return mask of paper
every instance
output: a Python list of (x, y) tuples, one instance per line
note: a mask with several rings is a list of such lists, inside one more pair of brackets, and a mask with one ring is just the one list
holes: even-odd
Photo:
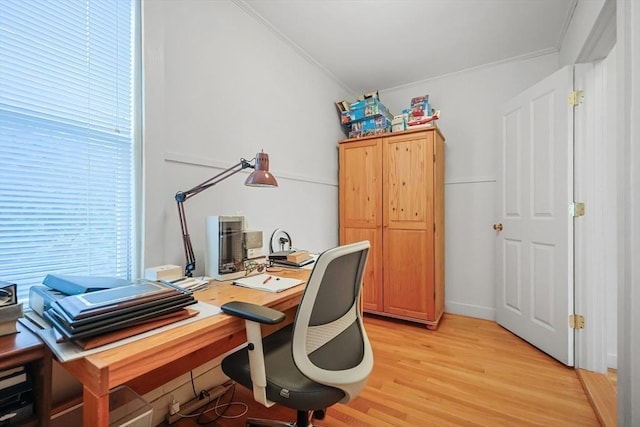
[(257, 274), (259, 275), (250, 276), (235, 280), (233, 283), (236, 285), (270, 292), (280, 292), (303, 283), (305, 281), (298, 279), (281, 277), (270, 274)]
[[(209, 280), (204, 278), (186, 277), (182, 277), (168, 282), (183, 289), (188, 290), (193, 292), (207, 288), (209, 284)], [(163, 280), (159, 280), (159, 282), (168, 283)]]

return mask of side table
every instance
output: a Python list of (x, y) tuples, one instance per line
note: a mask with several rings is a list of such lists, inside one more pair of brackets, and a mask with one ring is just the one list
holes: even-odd
[(34, 415), (18, 425), (26, 427), (49, 427), (51, 414), (51, 385), (52, 355), (50, 349), (34, 334), (18, 320), (17, 326), (19, 333), (0, 337), (0, 371), (20, 366), (27, 366), (33, 375)]

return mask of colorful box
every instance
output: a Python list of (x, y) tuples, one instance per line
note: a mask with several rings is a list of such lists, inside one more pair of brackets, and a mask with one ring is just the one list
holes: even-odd
[(392, 127), (391, 131), (393, 132), (397, 132), (406, 130), (407, 124), (406, 118), (404, 114), (400, 114), (402, 115), (397, 115), (393, 117), (392, 123)]
[(346, 124), (366, 118), (378, 115), (390, 115), (388, 108), (381, 103), (378, 98), (367, 98), (351, 104), (349, 111), (343, 111), (341, 114), (341, 121)]
[(349, 138), (355, 138), (365, 136), (375, 135), (390, 132), (391, 128), (391, 114), (387, 115), (378, 115), (350, 122), (349, 127)]
[(416, 117), (431, 116), (431, 111), (429, 101), (429, 95), (425, 95), (423, 96), (415, 97), (411, 99), (411, 116)]

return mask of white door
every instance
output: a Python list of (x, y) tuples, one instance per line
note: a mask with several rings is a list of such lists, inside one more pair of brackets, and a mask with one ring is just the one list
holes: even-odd
[(574, 365), (574, 343), (573, 330), (568, 327), (568, 315), (573, 312), (573, 217), (568, 213), (573, 194), (573, 107), (569, 106), (568, 95), (573, 86), (573, 67), (565, 67), (517, 96), (504, 105), (501, 114), (501, 139), (498, 181), (498, 219), (496, 223), (497, 277), (497, 323), (570, 367)]

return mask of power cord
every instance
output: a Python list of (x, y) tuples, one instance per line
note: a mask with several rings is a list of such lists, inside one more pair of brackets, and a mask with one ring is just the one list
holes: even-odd
[(192, 388), (193, 393), (195, 398), (197, 398), (199, 397), (196, 391), (194, 378), (193, 376), (193, 372), (194, 371), (190, 370), (190, 377)]
[[(248, 406), (242, 402), (235, 402), (233, 401), (236, 389), (236, 382), (232, 382), (228, 389), (231, 390), (231, 394), (229, 402), (222, 404), (220, 403), (224, 395), (217, 397), (214, 407), (207, 409), (209, 404), (206, 405), (198, 416), (197, 421), (198, 425), (206, 425), (214, 422), (221, 418), (230, 419), (240, 418), (248, 412)], [(234, 405), (243, 407), (241, 413), (234, 415), (225, 415), (229, 408)], [(207, 421), (201, 419), (202, 416), (214, 410), (216, 417)], [(222, 412), (218, 411), (222, 408)]]
[[(202, 399), (206, 398), (210, 400), (202, 407), (202, 409), (192, 414), (183, 414), (177, 411), (174, 413), (182, 418), (197, 418), (195, 422), (199, 425), (208, 425), (222, 418), (229, 419), (235, 419), (244, 416), (248, 411), (248, 407), (245, 403), (233, 401), (235, 394), (236, 383), (232, 381), (227, 383), (228, 387), (224, 395), (217, 397), (213, 403), (207, 390), (203, 390), (198, 394), (194, 391), (195, 397)], [(231, 406), (241, 406), (242, 410), (239, 414), (233, 415), (225, 415)], [(210, 420), (203, 420), (201, 417), (211, 412), (215, 412), (216, 417)], [(228, 403), (221, 403), (222, 398), (227, 395), (229, 390), (231, 390), (231, 395)], [(209, 406), (214, 403), (213, 407)], [(223, 412), (219, 412), (221, 408)]]

